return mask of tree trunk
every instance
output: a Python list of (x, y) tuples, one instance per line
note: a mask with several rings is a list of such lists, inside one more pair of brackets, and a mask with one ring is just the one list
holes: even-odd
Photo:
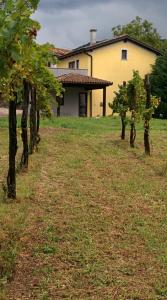
[(36, 113), (36, 91), (34, 87), (32, 87), (31, 90), (31, 99), (30, 116), (30, 140), (29, 153), (32, 154), (37, 148), (37, 130)]
[(130, 145), (133, 149), (135, 145), (134, 142), (135, 144), (136, 135), (136, 131), (135, 124), (133, 123), (131, 124), (130, 137)]
[(37, 134), (39, 132), (40, 122), (40, 112), (41, 111), (37, 110)]
[(145, 126), (144, 135), (144, 140), (145, 154), (150, 156), (151, 154), (150, 148), (149, 133), (149, 128), (150, 130), (149, 126), (149, 122), (150, 121), (146, 120), (145, 121), (144, 128)]
[(126, 112), (122, 114), (121, 117), (122, 126), (121, 137), (122, 140), (125, 140), (125, 136), (126, 126), (125, 119), (126, 121)]
[(7, 179), (7, 194), (8, 198), (12, 199), (16, 199), (16, 172), (15, 161), (17, 150), (17, 127), (16, 108), (16, 97), (15, 99), (9, 102), (9, 167)]
[(39, 144), (40, 140), (41, 140), (39, 132), (40, 124), (40, 112), (41, 111), (37, 110), (37, 144)]
[(24, 83), (24, 90), (23, 103), (22, 107), (23, 109), (21, 122), (22, 134), (21, 134), (23, 145), (23, 151), (20, 164), (21, 169), (27, 169), (28, 167), (28, 158), (29, 154), (28, 139), (28, 132), (27, 128), (28, 114), (29, 96), (29, 85), (25, 80)]
[[(151, 155), (150, 144), (149, 134), (150, 126), (149, 121), (146, 117), (145, 119), (145, 120), (144, 129), (145, 127), (144, 134), (144, 140), (145, 154), (149, 156)], [(145, 78), (145, 86), (147, 95), (146, 100), (146, 109), (149, 109), (151, 105), (151, 87), (149, 77), (149, 75), (146, 75)]]
[(60, 103), (58, 101), (57, 112), (57, 117), (60, 117)]

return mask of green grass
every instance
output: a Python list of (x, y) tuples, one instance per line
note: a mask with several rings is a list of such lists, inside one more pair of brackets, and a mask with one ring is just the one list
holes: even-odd
[[(120, 120), (118, 117), (96, 118), (76, 118), (70, 117), (54, 118), (54, 117), (50, 119), (44, 118), (46, 119), (41, 119), (41, 127), (44, 128), (53, 127), (60, 128), (75, 129), (82, 132), (86, 132), (91, 130), (92, 133), (100, 133), (107, 132), (111, 130), (119, 130), (120, 128)], [(151, 127), (154, 131), (161, 130), (159, 131), (167, 130), (167, 124), (166, 120), (161, 120), (153, 119), (151, 122)], [(8, 120), (7, 117), (1, 117), (0, 120), (0, 128), (7, 128), (8, 124)], [(139, 130), (143, 130), (143, 125), (141, 121), (137, 126), (138, 131)], [(17, 126), (20, 127), (21, 120), (18, 116)]]
[[(0, 217), (1, 222), (0, 233), (0, 262), (1, 288), (5, 288), (7, 280), (11, 280), (6, 289), (6, 299), (19, 298), (40, 300), (69, 299), (151, 299), (166, 299), (167, 295), (167, 233), (167, 171), (167, 141), (166, 137), (167, 127), (167, 120), (153, 120), (151, 126), (151, 139), (152, 157), (145, 157), (143, 146), (143, 124), (138, 124), (137, 129), (136, 149), (130, 149), (128, 140), (129, 128), (126, 141), (120, 141), (120, 118), (107, 118), (95, 119), (63, 118), (41, 121), (41, 142), (38, 153), (31, 156), (30, 161), (29, 172), (17, 175), (18, 197), (16, 203), (3, 203), (3, 194), (1, 190)], [(1, 132), (0, 181), (4, 182), (7, 170), (7, 119), (0, 119)], [(16, 157), (19, 162), (21, 150), (21, 146)], [(4, 291), (0, 299), (5, 299)]]

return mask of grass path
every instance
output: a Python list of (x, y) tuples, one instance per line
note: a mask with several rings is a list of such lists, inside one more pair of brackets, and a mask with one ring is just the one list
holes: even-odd
[[(41, 142), (40, 151), (36, 156), (37, 164), (41, 168), (38, 180), (34, 177), (34, 188), (27, 214), (26, 225), (20, 237), (21, 250), (16, 262), (15, 272), (12, 279), (7, 288), (7, 300), (23, 300), (90, 299), (112, 299), (116, 300), (137, 299), (144, 300), (167, 299), (167, 233), (167, 183), (164, 162), (167, 158), (167, 155), (164, 150), (167, 146), (166, 133), (153, 132), (153, 138), (158, 142), (153, 157), (146, 159), (143, 155), (141, 149), (142, 131), (138, 136), (138, 147), (134, 150), (129, 149), (128, 143), (119, 141), (117, 131), (110, 133), (78, 132), (74, 129), (59, 129), (42, 129), (43, 142)], [(163, 146), (159, 143), (163, 139)]]

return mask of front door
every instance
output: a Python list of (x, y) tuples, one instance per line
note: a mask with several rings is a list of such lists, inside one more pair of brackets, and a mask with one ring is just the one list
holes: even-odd
[(79, 96), (79, 117), (87, 117), (87, 93), (80, 93)]

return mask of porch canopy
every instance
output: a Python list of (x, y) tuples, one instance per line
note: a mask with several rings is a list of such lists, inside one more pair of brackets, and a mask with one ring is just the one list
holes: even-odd
[[(107, 87), (112, 85), (113, 83), (109, 81), (104, 80), (88, 76), (78, 74), (71, 73), (67, 74), (64, 74), (56, 78), (62, 83), (64, 87), (81, 87), (85, 89), (86, 90), (90, 90), (90, 91), (99, 89), (103, 89), (103, 116), (106, 116), (106, 89)], [(90, 104), (91, 106), (91, 112), (92, 110), (92, 100)]]

